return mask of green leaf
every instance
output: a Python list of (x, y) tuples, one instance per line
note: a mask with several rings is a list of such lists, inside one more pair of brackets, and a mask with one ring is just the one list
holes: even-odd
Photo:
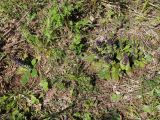
[(96, 56), (92, 54), (90, 55), (86, 55), (83, 59), (89, 62), (93, 62), (96, 58)]
[(11, 117), (12, 120), (16, 120), (16, 115), (20, 114), (18, 113), (20, 112), (16, 109), (14, 110), (13, 111)]
[(151, 113), (152, 113), (152, 111), (151, 106), (147, 105), (143, 105), (143, 108), (142, 108), (144, 112)]
[(48, 82), (45, 80), (41, 80), (39, 86), (40, 84), (40, 88), (41, 86), (45, 92), (46, 91), (48, 90)]
[(35, 60), (34, 58), (31, 62), (32, 65), (35, 66), (37, 62), (36, 58)]
[(112, 75), (112, 79), (118, 80), (119, 78), (119, 67), (117, 66), (113, 66), (112, 69), (111, 73)]
[(36, 77), (38, 77), (38, 73), (36, 69), (32, 69), (31, 76), (35, 78)]
[(149, 54), (147, 54), (146, 56), (145, 54), (145, 59), (149, 62), (151, 62), (153, 57)]
[(4, 103), (4, 101), (5, 101), (9, 98), (4, 95), (3, 97), (0, 97), (0, 105)]
[(76, 114), (75, 112), (73, 116), (81, 118), (81, 114), (78, 112), (76, 112)]
[(22, 85), (24, 85), (29, 81), (30, 75), (30, 71), (29, 73), (28, 71), (24, 73), (20, 82), (21, 82)]
[(111, 96), (111, 100), (112, 102), (116, 102), (121, 101), (119, 100), (123, 97), (119, 94), (117, 94), (113, 93)]
[(145, 65), (146, 64), (142, 61), (139, 61), (139, 65), (140, 67), (144, 67)]
[(77, 45), (80, 44), (81, 40), (81, 38), (80, 34), (76, 34), (74, 39), (73, 42), (73, 43)]
[(159, 98), (160, 96), (160, 89), (155, 89), (155, 93), (156, 93)]
[(126, 72), (129, 73), (131, 70), (130, 63), (128, 63), (125, 67)]
[(32, 104), (36, 104), (40, 102), (39, 101), (34, 95), (31, 95), (31, 102)]
[(122, 70), (126, 70), (126, 65), (123, 64), (123, 60), (120, 61), (120, 66)]
[(84, 116), (84, 120), (91, 120), (90, 113), (85, 113)]
[(127, 52), (131, 51), (130, 50), (129, 47), (130, 49), (130, 45), (126, 45), (124, 49), (123, 50)]
[(108, 80), (111, 79), (110, 72), (108, 69), (104, 68), (105, 69), (100, 70), (98, 75), (100, 78)]
[(121, 53), (117, 52), (117, 55), (116, 57), (119, 61), (120, 59), (121, 61), (122, 57)]

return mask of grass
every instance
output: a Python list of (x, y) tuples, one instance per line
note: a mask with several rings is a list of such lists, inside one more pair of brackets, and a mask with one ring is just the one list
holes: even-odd
[(160, 120), (160, 102), (159, 98), (160, 90), (159, 76), (160, 68), (159, 40), (160, 36), (159, 26), (160, 22), (159, 16), (160, 12), (160, 5), (158, 0), (146, 0), (142, 1), (138, 0), (131, 1), (123, 0), (112, 0), (100, 1), (94, 0), (90, 1), (82, 0), (76, 1), (72, 0), (70, 1), (64, 0), (60, 1), (56, 0), (40, 0), (36, 1), (32, 0), (8, 0), (1, 0), (0, 3), (0, 119), (18, 120), (29, 119), (63, 120), (67, 119), (72, 120), (146, 120)]

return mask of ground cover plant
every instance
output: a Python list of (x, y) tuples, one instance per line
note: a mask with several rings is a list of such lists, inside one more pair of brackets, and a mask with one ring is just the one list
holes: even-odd
[(144, 66), (147, 62), (147, 56), (149, 56), (149, 54), (145, 53), (142, 46), (141, 48), (139, 44), (136, 40), (129, 40), (125, 39), (117, 40), (110, 38), (112, 39), (105, 40), (101, 40), (103, 41), (97, 40), (96, 43), (96, 47), (92, 49), (94, 55), (93, 61), (97, 61), (97, 62), (93, 64), (98, 64), (97, 66), (99, 70), (100, 68), (100, 74), (99, 72), (100, 77), (108, 79), (114, 78), (112, 79), (119, 79), (120, 76), (125, 73), (129, 73), (130, 72), (132, 68), (139, 67), (144, 67)]
[(159, 0), (134, 0), (130, 1), (126, 0), (1, 0), (0, 3), (0, 119), (5, 120), (159, 120), (160, 118), (160, 4)]

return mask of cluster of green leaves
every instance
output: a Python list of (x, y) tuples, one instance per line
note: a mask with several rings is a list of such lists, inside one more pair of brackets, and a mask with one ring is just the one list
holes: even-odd
[(0, 98), (0, 112), (1, 114), (0, 119), (4, 119), (17, 120), (27, 119), (31, 117), (32, 118), (34, 118), (37, 114), (38, 116), (38, 109), (33, 110), (33, 106), (39, 104), (39, 100), (31, 93), (29, 92), (25, 93), (27, 92), (21, 94), (19, 93), (12, 93), (4, 95), (1, 97)]
[(58, 0), (53, 0), (52, 7), (48, 9), (48, 14), (45, 20), (44, 21), (43, 33), (44, 37), (44, 42), (46, 45), (50, 42), (56, 39), (53, 38), (57, 37), (57, 36), (56, 32), (62, 27), (64, 26), (66, 20), (65, 19), (66, 17), (70, 15), (73, 9), (74, 8), (72, 4), (68, 4), (67, 2), (63, 2), (60, 6), (57, 1)]
[(85, 75), (82, 73), (79, 75), (68, 74), (67, 77), (68, 79), (73, 80), (77, 82), (77, 88), (76, 89), (80, 91), (78, 92), (91, 92), (93, 89), (93, 85), (91, 83), (91, 78), (89, 76)]
[(71, 45), (71, 49), (74, 50), (77, 55), (78, 55), (82, 52), (85, 47), (86, 46), (82, 43), (82, 39), (85, 37), (83, 35), (84, 33), (82, 29), (88, 25), (89, 23), (89, 21), (85, 19), (83, 19), (75, 23), (75, 26), (74, 24), (72, 28), (74, 33), (73, 43)]
[(20, 82), (21, 82), (22, 85), (28, 84), (26, 83), (28, 82), (30, 78), (34, 78), (38, 77), (38, 71), (36, 69), (37, 59), (34, 59), (31, 61), (32, 67), (26, 67), (20, 66), (18, 70), (17, 69), (17, 74), (22, 74), (22, 78)]
[[(67, 1), (63, 1), (62, 3), (58, 3), (58, 1), (56, 0), (52, 0), (51, 3), (51, 7), (49, 7), (46, 11), (46, 17), (39, 21), (42, 23), (39, 27), (41, 28), (42, 36), (40, 36), (36, 34), (32, 34), (28, 27), (29, 23), (31, 23), (33, 19), (37, 19), (38, 17), (37, 13), (35, 12), (29, 14), (27, 18), (27, 24), (24, 25), (24, 27), (22, 27), (22, 32), (27, 42), (34, 46), (38, 47), (38, 49), (42, 49), (48, 45), (51, 44), (56, 43), (54, 42), (60, 38), (61, 38), (61, 33), (64, 31), (65, 27), (69, 30), (67, 31), (71, 31), (73, 41), (70, 47), (75, 53), (79, 55), (85, 47), (83, 43), (82, 44), (82, 40), (84, 37), (84, 32), (83, 28), (84, 28), (88, 25), (89, 21), (83, 18), (81, 18), (81, 14), (83, 7), (83, 3), (84, 2), (80, 1), (75, 4), (71, 2)], [(63, 33), (62, 37), (63, 36), (67, 36), (67, 33)], [(69, 35), (70, 37), (70, 32)]]
[[(53, 4), (51, 8), (48, 11), (48, 15), (44, 22), (45, 27), (44, 25), (43, 31), (45, 43), (47, 44), (50, 42), (56, 40), (53, 38), (57, 38), (58, 32), (60, 30), (62, 30), (62, 27), (67, 26), (69, 27), (73, 35), (73, 42), (70, 47), (71, 49), (75, 51), (76, 54), (80, 54), (84, 47), (82, 41), (83, 36), (82, 38), (83, 30), (82, 30), (87, 24), (88, 26), (88, 20), (79, 18), (82, 11), (82, 1), (80, 1), (75, 4), (65, 1), (59, 5), (56, 0), (53, 0)], [(73, 13), (77, 11), (77, 14)]]
[(94, 55), (92, 56), (94, 61), (97, 66), (99, 70), (99, 75), (101, 78), (108, 79), (118, 79), (124, 74), (128, 74), (133, 68), (142, 67), (147, 63), (147, 61), (151, 59), (151, 56), (145, 54), (144, 49), (137, 40), (119, 39), (108, 39), (103, 41), (97, 40), (96, 43), (96, 47), (92, 49)]

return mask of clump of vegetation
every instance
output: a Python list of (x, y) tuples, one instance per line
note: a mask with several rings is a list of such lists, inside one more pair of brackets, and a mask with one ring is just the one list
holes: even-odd
[(35, 59), (34, 58), (31, 62), (31, 66), (23, 64), (18, 61), (17, 60), (18, 64), (20, 64), (21, 65), (17, 71), (17, 74), (22, 74), (22, 76), (21, 83), (24, 85), (28, 83), (26, 82), (28, 82), (30, 78), (34, 78), (38, 77), (38, 71), (36, 69), (37, 60)]
[(122, 75), (127, 74), (133, 69), (139, 67), (144, 67), (144, 66), (147, 62), (146, 55), (148, 54), (144, 52), (144, 48), (141, 46), (139, 41), (137, 40), (122, 39), (118, 39), (110, 38), (111, 39), (100, 40), (96, 40), (94, 49), (93, 47), (92, 50), (92, 52), (94, 56), (93, 61), (98, 65), (98, 69), (100, 69), (99, 76), (106, 79), (119, 79)]
[(4, 95), (1, 97), (0, 98), (0, 110), (1, 116), (0, 118), (3, 119), (19, 120), (24, 119), (34, 119), (36, 117), (40, 117), (40, 111), (41, 107), (39, 100), (34, 94), (31, 93), (33, 92), (26, 92), (22, 93), (12, 93)]

